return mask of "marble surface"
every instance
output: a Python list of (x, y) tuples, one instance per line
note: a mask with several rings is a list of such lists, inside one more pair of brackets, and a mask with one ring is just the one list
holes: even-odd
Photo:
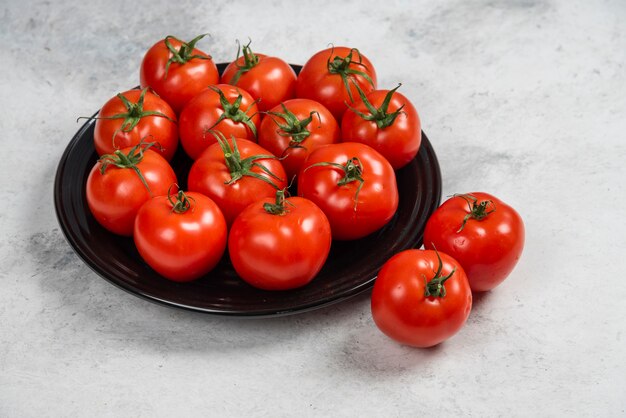
[[(0, 214), (0, 417), (122, 416), (143, 417), (178, 416), (626, 416), (626, 224), (624, 215), (626, 163), (626, 5), (625, 1), (511, 0), (442, 1), (192, 2), (111, 2), (0, 0), (0, 39), (3, 45), (0, 85), (1, 192), (5, 202)], [(191, 313), (154, 305), (117, 289), (93, 273), (73, 252), (59, 229), (52, 204), (52, 187), (56, 166), (65, 147), (78, 127), (76, 116), (91, 114), (113, 94), (138, 84), (138, 68), (143, 52), (158, 39), (170, 33), (188, 39), (204, 31), (212, 36), (200, 44), (220, 62), (233, 59), (237, 39), (252, 38), (254, 48), (299, 64), (330, 43), (357, 46), (376, 64), (381, 86), (391, 87), (401, 80), (403, 93), (413, 99), (441, 162), (445, 194), (483, 190), (494, 194), (518, 209), (527, 226), (527, 243), (521, 262), (507, 281), (493, 292), (477, 296), (467, 325), (454, 338), (431, 350), (417, 350), (395, 344), (378, 331), (371, 318), (368, 294), (318, 311), (279, 319), (236, 320)]]

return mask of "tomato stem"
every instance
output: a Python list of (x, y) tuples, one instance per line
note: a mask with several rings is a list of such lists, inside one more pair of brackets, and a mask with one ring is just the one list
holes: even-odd
[(192, 197), (188, 197), (182, 190), (178, 190), (178, 191), (173, 199), (171, 191), (173, 187), (179, 188), (177, 184), (172, 184), (168, 189), (167, 198), (169, 202), (172, 206), (172, 212), (174, 213), (181, 214), (187, 212), (192, 207), (190, 202), (194, 200)]
[(469, 219), (474, 219), (478, 221), (482, 220), (492, 213), (496, 211), (496, 207), (495, 203), (491, 200), (485, 200), (481, 202), (478, 202), (478, 199), (474, 196), (470, 194), (454, 194), (453, 197), (459, 197), (465, 200), (468, 205), (469, 213), (464, 216), (461, 226), (456, 232), (459, 233), (463, 230), (466, 224)]
[(257, 130), (255, 125), (250, 118), (255, 115), (248, 116), (247, 112), (249, 111), (253, 104), (257, 103), (258, 99), (249, 106), (245, 111), (241, 109), (241, 105), (243, 98), (242, 94), (240, 93), (233, 103), (230, 103), (221, 90), (214, 86), (209, 86), (210, 89), (217, 93), (218, 93), (223, 112), (212, 126), (207, 129), (207, 132), (211, 130), (223, 120), (228, 118), (235, 122), (240, 122), (245, 124), (253, 134), (256, 139), (257, 135)]
[(362, 164), (359, 158), (355, 156), (350, 159), (344, 164), (340, 164), (332, 162), (321, 162), (310, 165), (304, 171), (316, 166), (325, 167), (333, 167), (343, 171), (343, 176), (337, 183), (338, 186), (343, 186), (356, 181), (359, 183), (356, 190), (354, 198), (355, 201), (354, 206), (354, 211), (357, 211), (358, 196), (363, 186), (365, 181), (362, 176), (363, 170)]
[(145, 95), (149, 87), (142, 89), (139, 97), (136, 103), (131, 102), (127, 97), (120, 93), (115, 96), (122, 101), (127, 111), (109, 116), (78, 117), (77, 121), (81, 119), (96, 120), (101, 119), (105, 120), (120, 119), (124, 119), (121, 125), (113, 134), (112, 139), (113, 147), (116, 148), (115, 141), (116, 136), (120, 131), (126, 133), (132, 131), (144, 117), (152, 116), (165, 118), (176, 125), (176, 121), (163, 113), (158, 111), (148, 111), (144, 110), (144, 105)]
[(281, 103), (284, 112), (277, 112), (267, 111), (266, 114), (280, 118), (282, 118), (286, 123), (282, 124), (273, 117), (271, 119), (279, 128), (277, 131), (278, 135), (291, 138), (288, 148), (305, 148), (300, 144), (312, 133), (306, 128), (313, 120), (313, 115), (317, 115), (320, 124), (321, 124), (321, 117), (317, 111), (311, 111), (307, 118), (299, 120), (297, 116), (287, 108), (285, 104)]
[(455, 268), (446, 276), (441, 276), (441, 272), (443, 267), (443, 263), (440, 256), (438, 252), (435, 247), (435, 252), (437, 256), (438, 262), (438, 267), (433, 278), (431, 280), (427, 280), (425, 276), (423, 276), (426, 283), (424, 297), (446, 297), (446, 289), (444, 284), (448, 279), (452, 277), (456, 270)]
[(101, 175), (104, 175), (109, 165), (113, 165), (119, 168), (125, 169), (129, 168), (135, 171), (151, 197), (153, 196), (145, 178), (137, 166), (142, 161), (145, 151), (154, 146), (156, 146), (156, 142), (145, 143), (143, 138), (139, 143), (130, 149), (126, 155), (121, 150), (117, 150), (112, 154), (106, 154), (101, 156), (98, 161), (101, 163), (100, 171)]
[[(349, 96), (350, 102), (354, 102), (348, 79), (355, 82), (355, 76), (358, 75), (362, 77), (374, 88), (375, 86), (373, 81), (367, 73), (350, 67), (351, 63), (364, 68), (366, 71), (368, 69), (366, 65), (362, 63), (362, 57), (358, 49), (354, 48), (350, 49), (350, 51), (344, 58), (338, 55), (331, 59), (335, 49), (333, 48), (327, 61), (327, 66), (329, 73), (340, 75)], [(353, 60), (353, 54), (356, 53), (358, 57), (358, 61)]]
[(347, 103), (348, 108), (366, 121), (372, 121), (376, 123), (379, 129), (383, 129), (392, 125), (401, 113), (405, 113), (403, 110), (405, 103), (396, 110), (394, 112), (388, 113), (388, 109), (392, 96), (402, 84), (400, 82), (397, 87), (391, 90), (386, 94), (382, 104), (379, 108), (377, 108), (371, 104), (366, 95), (356, 82), (352, 81), (357, 90), (361, 99), (368, 110), (369, 114), (364, 113), (352, 107)]
[[(170, 35), (165, 37), (164, 42), (171, 54), (171, 55), (166, 64), (164, 78), (167, 78), (169, 69), (172, 63), (176, 63), (180, 65), (184, 65), (189, 61), (196, 58), (199, 59), (212, 59), (212, 57), (207, 55), (193, 54), (196, 43), (207, 35), (206, 33), (197, 36), (191, 41), (186, 43), (175, 37)], [(181, 45), (177, 51), (170, 43), (170, 39), (174, 39), (180, 42)]]
[(242, 48), (238, 39), (237, 42), (238, 48), (235, 61), (235, 65), (238, 70), (230, 81), (230, 84), (236, 85), (243, 74), (249, 71), (256, 66), (259, 62), (259, 57), (253, 53), (250, 47), (251, 40), (249, 37), (249, 42), (243, 46), (243, 50), (244, 64), (242, 65), (237, 62), (239, 59), (242, 52)]
[(294, 206), (290, 201), (285, 200), (285, 189), (281, 189), (276, 191), (276, 199), (274, 204), (270, 203), (264, 203), (263, 207), (266, 212), (272, 215), (282, 216), (289, 212), (288, 207), (287, 209), (286, 204)]
[[(229, 169), (231, 177), (225, 184), (229, 185), (234, 183), (246, 176), (256, 178), (269, 184), (273, 187), (278, 190), (278, 186), (272, 181), (272, 178), (279, 181), (283, 181), (263, 165), (258, 163), (257, 160), (268, 159), (278, 159), (273, 155), (269, 155), (261, 154), (252, 156), (242, 159), (235, 138), (231, 137), (232, 147), (221, 132), (212, 130), (208, 132), (214, 135), (222, 150), (227, 168)], [(260, 169), (266, 176), (256, 172), (252, 171), (253, 166)]]

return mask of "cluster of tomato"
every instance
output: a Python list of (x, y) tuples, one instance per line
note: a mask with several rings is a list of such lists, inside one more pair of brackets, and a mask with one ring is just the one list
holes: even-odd
[[(87, 179), (87, 203), (97, 222), (113, 233), (132, 237), (141, 256), (152, 268), (166, 278), (181, 282), (197, 279), (213, 269), (227, 249), (237, 275), (253, 286), (268, 290), (286, 290), (306, 285), (317, 275), (328, 257), (332, 240), (350, 240), (365, 237), (389, 223), (399, 205), (395, 171), (412, 161), (420, 148), (421, 124), (413, 104), (397, 90), (377, 90), (376, 72), (371, 62), (355, 48), (333, 47), (314, 54), (298, 73), (282, 59), (252, 52), (250, 43), (238, 49), (237, 58), (220, 74), (211, 57), (195, 47), (202, 35), (186, 43), (169, 35), (148, 49), (140, 68), (141, 90), (129, 90), (110, 99), (97, 114), (94, 135), (95, 148), (100, 157)], [(523, 244), (523, 224), (519, 248), (501, 250), (511, 243), (499, 236), (514, 235), (501, 226), (483, 233), (477, 225), (498, 224), (506, 213), (518, 214), (495, 198), (474, 194), (455, 197), (445, 204), (430, 218), (425, 233), (426, 247), (438, 250), (411, 250), (394, 256), (381, 270), (372, 295), (372, 310), (375, 322), (388, 335), (407, 344), (422, 346), (435, 344), (455, 333), (464, 323), (471, 308), (471, 289), (486, 290), (506, 277), (520, 255)], [(179, 145), (193, 161), (186, 179), (187, 190), (180, 189), (171, 161)], [(295, 183), (297, 196), (289, 196), (286, 190)]]
[[(349, 240), (363, 237), (383, 227), (393, 216), (399, 203), (394, 170), (413, 160), (421, 143), (420, 121), (414, 106), (396, 90), (376, 90), (376, 74), (372, 63), (356, 49), (337, 47), (318, 52), (304, 65), (299, 75), (282, 59), (253, 52), (249, 43), (238, 50), (237, 57), (220, 75), (211, 57), (195, 47), (202, 35), (187, 43), (170, 36), (159, 41), (145, 53), (140, 70), (141, 90), (129, 90), (110, 99), (97, 114), (94, 135), (95, 149), (100, 156), (87, 181), (87, 203), (96, 220), (111, 232), (132, 237), (142, 258), (156, 271), (170, 280), (187, 281), (199, 278), (215, 267), (228, 245), (229, 258), (240, 277), (255, 287), (270, 290), (286, 290), (310, 283), (326, 261), (332, 240)], [(179, 144), (194, 163), (186, 174), (186, 190), (178, 190), (176, 174), (169, 164)], [(295, 186), (298, 196), (285, 195), (288, 186)]]
[(428, 218), (423, 238), (425, 250), (408, 250), (395, 255), (383, 265), (374, 285), (371, 302), (372, 315), (377, 326), (390, 337), (405, 344), (420, 347), (433, 346), (449, 338), (462, 328), (469, 316), (472, 306), (472, 292), (482, 292), (491, 290), (501, 283), (512, 271), (522, 254), (525, 237), (524, 223), (518, 213), (510, 206), (490, 194), (479, 192), (451, 196)]

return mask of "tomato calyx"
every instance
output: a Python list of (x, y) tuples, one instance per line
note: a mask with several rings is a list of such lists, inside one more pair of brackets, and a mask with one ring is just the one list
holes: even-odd
[[(164, 38), (164, 42), (167, 48), (170, 52), (172, 56), (168, 60), (166, 64), (164, 78), (167, 78), (169, 68), (172, 63), (176, 63), (182, 65), (193, 59), (207, 59), (211, 61), (212, 57), (193, 53), (196, 43), (208, 34), (200, 34), (189, 42), (186, 43), (173, 36), (169, 35)], [(174, 39), (182, 43), (178, 50), (171, 44), (170, 39)]]
[(106, 154), (101, 156), (98, 161), (101, 163), (100, 172), (101, 176), (105, 174), (107, 168), (111, 165), (123, 169), (127, 169), (129, 168), (134, 170), (152, 198), (152, 193), (148, 184), (145, 178), (137, 166), (142, 161), (145, 151), (154, 146), (156, 146), (156, 142), (145, 143), (142, 139), (139, 143), (130, 149), (126, 155), (121, 150), (117, 150), (112, 154)]
[[(330, 74), (336, 74), (340, 75), (351, 102), (354, 102), (351, 90), (349, 86), (349, 80), (354, 81), (354, 76), (358, 75), (364, 78), (374, 88), (374, 83), (370, 76), (366, 72), (350, 68), (351, 63), (367, 69), (367, 67), (362, 62), (362, 56), (357, 48), (352, 48), (348, 54), (344, 57), (338, 55), (331, 59), (334, 51), (334, 47), (327, 61), (327, 67)], [(358, 57), (358, 61), (353, 61), (353, 55), (355, 52)]]
[(171, 191), (173, 187), (179, 188), (177, 184), (173, 184), (168, 188), (167, 198), (169, 202), (172, 206), (171, 212), (179, 214), (183, 214), (192, 208), (191, 201), (195, 201), (192, 197), (188, 197), (180, 188), (173, 199)]
[(163, 117), (176, 125), (176, 121), (163, 113), (158, 111), (147, 111), (143, 109), (145, 97), (148, 87), (142, 89), (138, 100), (134, 103), (122, 94), (120, 92), (115, 96), (122, 101), (127, 111), (109, 116), (80, 117), (76, 120), (85, 119), (91, 120), (98, 119), (108, 120), (119, 119), (123, 119), (121, 126), (113, 133), (112, 140), (115, 149), (115, 138), (119, 132), (123, 132), (127, 133), (133, 130), (138, 124), (142, 118), (150, 116)]
[(257, 135), (257, 131), (255, 126), (251, 119), (253, 115), (248, 117), (247, 112), (251, 106), (259, 101), (259, 99), (255, 100), (245, 111), (240, 108), (243, 97), (241, 93), (238, 96), (233, 103), (230, 103), (221, 90), (214, 86), (209, 86), (210, 89), (217, 93), (218, 93), (223, 112), (212, 126), (207, 129), (207, 132), (211, 130), (223, 120), (228, 118), (235, 122), (240, 122), (245, 124), (253, 134), (256, 139)]
[(277, 112), (267, 111), (266, 114), (280, 118), (282, 118), (286, 123), (282, 124), (272, 117), (272, 121), (280, 128), (277, 131), (278, 135), (291, 138), (288, 148), (305, 148), (300, 144), (312, 133), (306, 128), (313, 120), (313, 115), (317, 115), (318, 119), (321, 124), (321, 117), (317, 111), (311, 111), (307, 118), (299, 120), (296, 115), (287, 108), (284, 103), (280, 103), (283, 109), (283, 112)]
[(482, 220), (492, 213), (496, 211), (495, 203), (491, 200), (485, 200), (481, 202), (478, 202), (478, 199), (474, 196), (470, 194), (454, 194), (453, 197), (459, 197), (465, 200), (468, 205), (469, 213), (464, 216), (461, 226), (456, 232), (459, 233), (463, 230), (466, 224), (469, 219), (474, 219), (478, 221)]
[(238, 40), (237, 42), (238, 48), (235, 64), (238, 70), (233, 77), (230, 82), (232, 85), (236, 85), (243, 74), (249, 71), (256, 66), (259, 62), (260, 58), (251, 50), (250, 45), (252, 41), (250, 38), (248, 44), (243, 46), (243, 53), (244, 61), (243, 65), (237, 63), (240, 57), (242, 52), (242, 48)]
[(268, 214), (282, 216), (290, 212), (286, 205), (287, 204), (294, 206), (291, 202), (285, 200), (285, 189), (281, 189), (276, 191), (276, 199), (274, 204), (270, 203), (264, 203), (263, 208)]
[(355, 156), (349, 159), (346, 163), (342, 164), (331, 162), (321, 162), (313, 164), (306, 168), (304, 171), (316, 166), (327, 167), (333, 167), (343, 171), (343, 176), (337, 183), (338, 186), (343, 186), (351, 183), (355, 181), (359, 183), (356, 190), (354, 198), (354, 211), (357, 211), (358, 196), (363, 186), (365, 181), (362, 176), (363, 172), (362, 164), (359, 158)]
[(438, 261), (438, 267), (433, 278), (429, 280), (422, 274), (425, 282), (425, 286), (424, 297), (433, 297), (435, 298), (440, 297), (442, 298), (446, 296), (446, 289), (444, 285), (445, 282), (452, 277), (456, 270), (455, 268), (446, 276), (441, 276), (441, 272), (443, 267), (443, 263), (439, 254), (437, 250), (435, 249)]
[(377, 108), (371, 104), (363, 90), (354, 81), (354, 84), (364, 104), (370, 113), (368, 114), (359, 111), (346, 103), (349, 109), (366, 121), (374, 121), (380, 130), (392, 125), (400, 114), (403, 113), (404, 104), (394, 111), (395, 112), (388, 113), (388, 108), (392, 97), (402, 84), (400, 82), (397, 87), (391, 90), (386, 94), (382, 104), (379, 108)]
[[(224, 184), (229, 185), (234, 183), (245, 176), (256, 178), (269, 184), (273, 187), (278, 190), (278, 186), (270, 178), (280, 181), (282, 180), (267, 168), (256, 161), (266, 159), (278, 159), (273, 155), (269, 155), (261, 154), (252, 156), (242, 159), (238, 149), (236, 140), (232, 136), (232, 147), (223, 135), (218, 131), (209, 131), (214, 135), (222, 150), (227, 168), (230, 171), (231, 179)], [(267, 177), (252, 171), (252, 167), (257, 167), (270, 177)]]

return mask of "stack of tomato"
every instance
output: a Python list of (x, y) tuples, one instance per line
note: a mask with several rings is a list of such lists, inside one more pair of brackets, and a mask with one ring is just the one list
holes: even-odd
[[(397, 89), (378, 90), (376, 72), (371, 62), (355, 48), (332, 47), (312, 55), (298, 74), (282, 59), (253, 52), (249, 43), (238, 49), (236, 58), (220, 75), (212, 57), (195, 47), (203, 34), (188, 43), (168, 35), (146, 51), (140, 70), (141, 89), (123, 92), (110, 99), (97, 115), (94, 136), (95, 148), (100, 157), (87, 179), (87, 203), (97, 222), (113, 233), (132, 237), (143, 260), (164, 277), (181, 282), (198, 279), (214, 268), (226, 250), (238, 275), (252, 286), (268, 290), (287, 290), (308, 284), (317, 275), (328, 257), (332, 240), (360, 239), (383, 227), (393, 217), (398, 205), (398, 193), (394, 171), (409, 163), (419, 150), (421, 139), (420, 119), (415, 108)], [(487, 290), (506, 277), (519, 257), (523, 243), (523, 226), (517, 214), (497, 199), (477, 194), (457, 196), (440, 208), (427, 224), (425, 244), (442, 252), (413, 250), (396, 255), (382, 268), (372, 296), (373, 319), (384, 332), (404, 343), (421, 346), (435, 344), (453, 334), (465, 321), (471, 308), (470, 284), (474, 290)], [(179, 145), (193, 161), (186, 179), (177, 179), (170, 163)], [(515, 221), (517, 243), (500, 243), (515, 235), (499, 220), (502, 213), (511, 213), (508, 223)], [(442, 338), (415, 339), (415, 335), (438, 334), (453, 329)], [(461, 215), (462, 228), (455, 224), (456, 213)], [(495, 223), (492, 230), (475, 226)], [(179, 181), (186, 182), (187, 190), (179, 189)], [(504, 245), (515, 247), (503, 255)], [(451, 256), (459, 256), (462, 267)], [(298, 191), (289, 196), (288, 188)], [(461, 200), (468, 208), (458, 207)]]

